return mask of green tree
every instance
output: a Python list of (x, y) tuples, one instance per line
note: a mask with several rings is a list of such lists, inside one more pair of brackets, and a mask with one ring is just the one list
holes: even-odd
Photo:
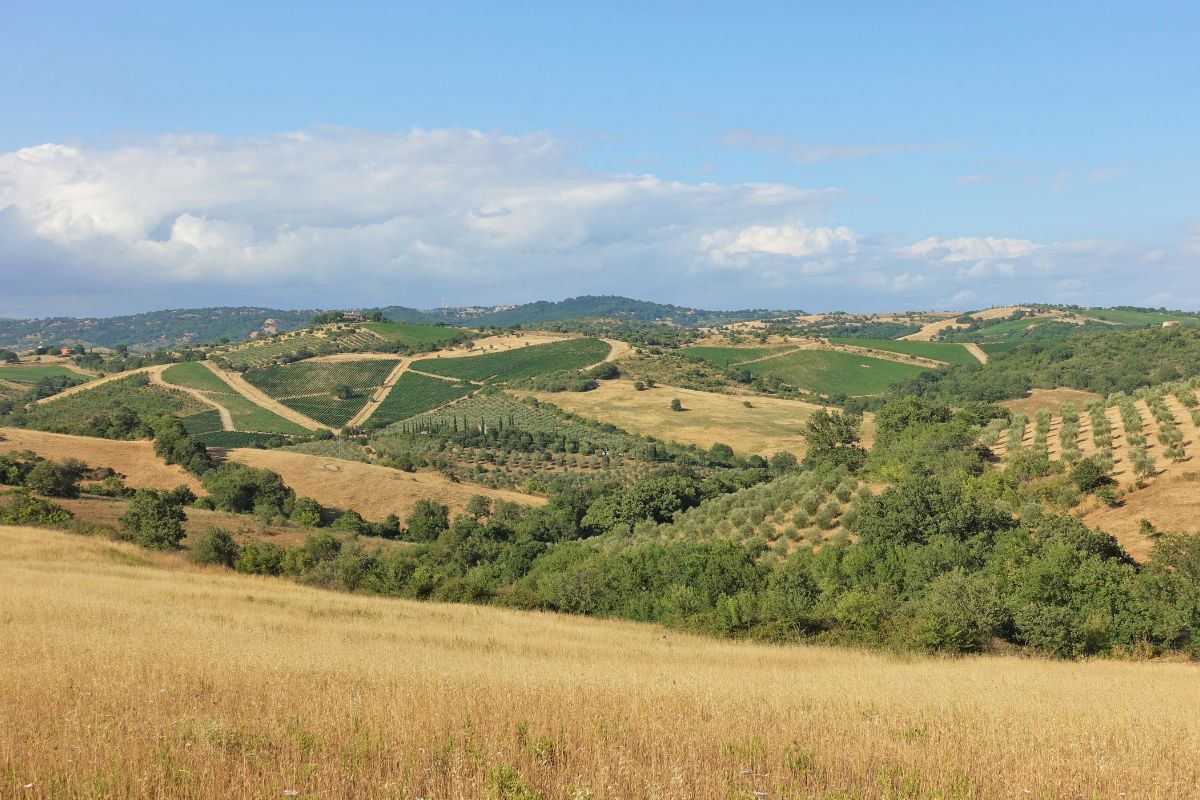
[(449, 527), (449, 510), (447, 506), (428, 499), (422, 499), (417, 501), (412, 511), (405, 520), (408, 538), (413, 541), (435, 541), (443, 531)]
[(227, 567), (233, 567), (239, 553), (239, 549), (230, 532), (219, 527), (211, 526), (204, 531), (188, 554), (189, 559), (196, 563), (221, 565)]
[(183, 525), (187, 518), (183, 508), (165, 493), (151, 489), (138, 489), (132, 497), (126, 510), (118, 519), (123, 529), (140, 546), (155, 549), (177, 549), (185, 537)]
[(670, 409), (675, 412), (680, 412), (684, 410), (681, 401), (677, 398), (671, 400)]
[(289, 520), (295, 524), (307, 527), (320, 527), (323, 523), (321, 504), (313, 498), (305, 496), (297, 498), (294, 503)]
[(806, 466), (838, 467), (842, 466), (855, 470), (862, 466), (867, 454), (860, 444), (860, 418), (833, 411), (822, 409), (809, 418), (801, 432), (809, 447), (804, 461)]
[(80, 492), (78, 484), (79, 472), (67, 465), (52, 461), (44, 460), (35, 464), (25, 477), (24, 482), (29, 489), (40, 494), (53, 497), (72, 498), (78, 497)]

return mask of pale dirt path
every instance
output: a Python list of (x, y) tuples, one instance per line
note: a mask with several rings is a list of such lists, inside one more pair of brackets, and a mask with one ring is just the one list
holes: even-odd
[(633, 348), (629, 343), (618, 340), (610, 339), (601, 339), (610, 346), (610, 352), (602, 361), (584, 368), (589, 370), (602, 364), (616, 361), (620, 358), (633, 352)]
[(155, 365), (122, 372), (109, 374), (104, 377), (71, 387), (54, 395), (36, 400), (37, 404), (47, 403), (85, 391), (107, 383), (123, 379), (137, 374), (150, 372), (156, 370), (160, 372), (170, 364), (166, 365)]
[(978, 344), (972, 343), (962, 343), (962, 346), (974, 357), (982, 364), (987, 364), (989, 359), (987, 353), (980, 348)]
[(208, 360), (200, 362), (220, 378), (236, 392), (257, 405), (297, 424), (310, 430), (318, 430), (327, 427), (273, 399), (245, 380), (240, 374), (224, 371)]
[(152, 384), (184, 392), (218, 411), (220, 417), (223, 430), (228, 431), (235, 430), (232, 415), (228, 409), (202, 392), (193, 388), (174, 384), (167, 382), (163, 379), (163, 370), (150, 372), (150, 380)]
[(346, 427), (358, 427), (370, 418), (391, 393), (392, 389), (402, 375), (408, 368), (412, 360), (411, 358), (403, 358), (389, 374), (381, 387), (375, 390), (365, 406), (353, 417), (346, 423)]

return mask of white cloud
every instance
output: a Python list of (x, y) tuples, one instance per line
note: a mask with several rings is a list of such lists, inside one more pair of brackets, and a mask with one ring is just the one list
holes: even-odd
[(701, 246), (705, 249), (721, 255), (754, 254), (785, 255), (798, 258), (827, 254), (835, 252), (846, 253), (854, 252), (857, 247), (857, 237), (853, 231), (844, 226), (811, 228), (799, 225), (767, 226), (752, 225), (735, 232), (724, 229), (702, 237)]
[[(458, 129), (383, 133), (337, 128), (321, 128), (238, 140), (208, 135), (170, 135), (111, 148), (46, 144), (0, 155), (0, 315), (125, 312), (153, 308), (245, 303), (297, 307), (456, 302), (513, 302), (586, 293), (615, 293), (716, 307), (868, 308), (922, 307), (970, 292), (980, 305), (1030, 299), (1059, 281), (1081, 280), (1099, 268), (1136, 273), (1161, 257), (1112, 242), (1042, 242), (989, 236), (929, 237), (898, 247), (895, 233), (864, 234), (831, 218), (831, 207), (846, 195), (836, 188), (809, 189), (778, 183), (681, 182), (647, 174), (618, 174), (584, 170), (569, 159), (570, 144), (548, 134), (513, 136)], [(1080, 293), (1116, 284), (1084, 280)], [(1178, 255), (1200, 246), (1192, 242), (1169, 251)]]
[(966, 237), (950, 238), (930, 237), (911, 245), (897, 249), (898, 254), (915, 259), (936, 262), (956, 262), (1022, 258), (1033, 254), (1040, 249), (1041, 245), (1023, 239), (988, 237)]

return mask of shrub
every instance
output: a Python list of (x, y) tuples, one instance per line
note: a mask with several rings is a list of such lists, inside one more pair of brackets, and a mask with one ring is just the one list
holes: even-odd
[(684, 409), (680, 400), (677, 398), (671, 400), (670, 407), (672, 411), (679, 412), (683, 411)]
[(74, 516), (70, 511), (56, 504), (33, 496), (26, 489), (16, 489), (0, 493), (0, 523), (12, 525), (62, 526), (70, 523)]
[(233, 567), (238, 555), (239, 550), (231, 534), (226, 530), (214, 526), (207, 528), (192, 548), (188, 556), (191, 561), (201, 564), (214, 564), (229, 567)]
[(260, 509), (269, 510), (274, 514), (287, 517), (292, 512), (294, 500), (294, 492), (284, 484), (280, 476), (274, 472), (234, 463), (226, 463), (204, 475), (202, 481), (216, 509), (238, 513), (259, 513)]
[(139, 489), (134, 494), (125, 512), (120, 516), (119, 521), (123, 529), (136, 544), (152, 549), (176, 549), (185, 537), (183, 526), (186, 516), (181, 505), (167, 493), (151, 489)]
[(40, 461), (32, 467), (25, 477), (24, 483), (29, 489), (40, 494), (53, 497), (72, 498), (78, 497), (80, 492), (78, 484), (79, 471), (71, 466), (51, 461)]
[(290, 517), (290, 521), (298, 525), (309, 527), (319, 527), (323, 524), (322, 513), (323, 509), (319, 502), (310, 497), (300, 497), (295, 500)]

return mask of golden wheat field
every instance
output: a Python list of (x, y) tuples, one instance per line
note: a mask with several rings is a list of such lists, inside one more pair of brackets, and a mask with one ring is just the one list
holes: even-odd
[(110, 541), (32, 529), (0, 528), (0, 625), (0, 797), (27, 798), (764, 798), (1176, 798), (1200, 795), (1200, 668), (1186, 663), (1061, 663), (1011, 658), (925, 660), (811, 647), (777, 647), (699, 639), (644, 625), (490, 609), (349, 596), (188, 565), (180, 556), (153, 554)]

